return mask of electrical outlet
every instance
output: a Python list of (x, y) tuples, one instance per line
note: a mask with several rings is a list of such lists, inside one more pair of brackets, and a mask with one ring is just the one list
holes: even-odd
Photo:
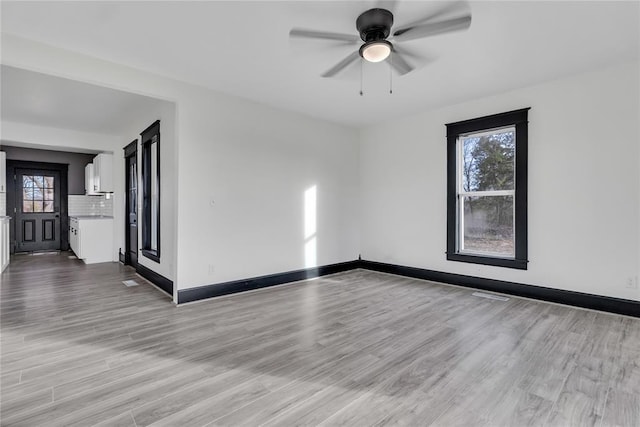
[(638, 288), (638, 276), (634, 276), (636, 277), (629, 277), (627, 280), (626, 284), (626, 288), (630, 289), (634, 289), (637, 290)]

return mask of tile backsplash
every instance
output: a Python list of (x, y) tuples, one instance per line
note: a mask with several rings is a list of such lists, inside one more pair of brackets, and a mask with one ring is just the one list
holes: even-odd
[(6, 193), (4, 192), (0, 192), (0, 216), (6, 216)]
[[(100, 196), (68, 195), (68, 213), (70, 216), (79, 215), (98, 215), (113, 216), (113, 196), (112, 194), (108, 200), (104, 195)], [(0, 191), (0, 216), (6, 216), (6, 193)]]
[(113, 216), (113, 195), (111, 194), (108, 200), (105, 195), (97, 196), (73, 195), (68, 196), (68, 216), (85, 215), (98, 215)]

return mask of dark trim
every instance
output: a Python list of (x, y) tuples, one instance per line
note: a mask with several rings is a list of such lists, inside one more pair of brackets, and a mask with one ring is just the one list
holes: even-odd
[(119, 252), (119, 262), (125, 264), (125, 255), (121, 252)]
[(159, 252), (145, 249), (141, 249), (140, 252), (147, 258), (158, 263), (160, 263), (160, 259)]
[(486, 256), (468, 254), (452, 253), (447, 253), (447, 260), (479, 264), (486, 265), (527, 270), (527, 260), (522, 260), (510, 258), (505, 258)]
[[(178, 291), (178, 304), (191, 302), (214, 297), (273, 286), (355, 269), (359, 268), (413, 278), (518, 296), (550, 302), (636, 317), (640, 317), (640, 302), (636, 301), (545, 287), (437, 271), (358, 259), (357, 260), (305, 269), (198, 287)], [(146, 270), (170, 283), (168, 280), (145, 268)]]
[(492, 129), (520, 123), (527, 123), (527, 112), (532, 108), (530, 107), (481, 117), (457, 122), (449, 123), (445, 125), (447, 128), (447, 137), (454, 136), (457, 138), (458, 135), (466, 133)]
[(136, 139), (123, 148), (125, 157), (129, 157), (134, 154), (137, 154), (137, 150), (138, 140)]
[(172, 297), (173, 297), (173, 282), (165, 277), (142, 265), (139, 262), (136, 268), (136, 272), (146, 279), (148, 280)]
[(267, 287), (298, 281), (359, 268), (360, 264), (358, 260), (333, 264), (317, 267), (292, 271), (228, 282), (202, 286), (178, 291), (178, 304), (186, 303), (209, 298)]
[(154, 133), (154, 129), (153, 128), (157, 126), (159, 129), (160, 124), (160, 120), (159, 119), (155, 121), (141, 132), (140, 135), (144, 137), (143, 135), (151, 133), (152, 134)]
[(527, 119), (528, 115), (528, 109), (521, 111), (521, 122), (516, 122), (516, 130), (515, 189), (515, 257), (517, 262), (524, 263), (522, 269), (526, 269), (528, 260), (528, 123)]
[(65, 251), (70, 249), (68, 232), (69, 227), (68, 212), (68, 164), (52, 163), (12, 160), (7, 159), (6, 165), (7, 181), (6, 203), (7, 215), (13, 218), (13, 226), (10, 226), (10, 253), (14, 254), (16, 249), (15, 244), (16, 240), (17, 224), (13, 210), (17, 209), (16, 190), (16, 184), (13, 178), (16, 174), (16, 169), (27, 169), (50, 170), (57, 171), (60, 175), (60, 250)]
[[(527, 270), (528, 260), (528, 239), (527, 235), (528, 225), (527, 211), (528, 165), (528, 112), (529, 108), (525, 108), (508, 112), (452, 123), (446, 124), (447, 132), (447, 249), (446, 254), (447, 260)], [(514, 219), (515, 235), (515, 258), (503, 258), (466, 254), (458, 252), (457, 243), (458, 203), (457, 196), (457, 140), (461, 134), (481, 131), (515, 125), (516, 140), (515, 155), (515, 215)]]
[[(156, 262), (160, 263), (161, 233), (161, 228), (160, 224), (161, 214), (161, 198), (160, 173), (161, 167), (160, 163), (161, 159), (160, 148), (160, 120), (157, 120), (141, 133), (142, 157), (142, 188), (143, 206), (141, 218), (142, 218), (142, 255)], [(156, 226), (157, 248), (151, 251), (151, 178), (150, 174), (151, 168), (151, 144), (156, 143), (156, 178), (158, 187), (157, 192), (157, 211)], [(158, 138), (153, 142), (154, 136)]]
[(484, 278), (403, 266), (363, 260), (359, 262), (361, 268), (408, 277), (496, 292), (573, 306), (636, 317), (640, 317), (640, 302), (636, 301), (571, 291)]
[[(134, 262), (130, 254), (131, 239), (130, 226), (130, 213), (131, 209), (130, 202), (130, 195), (131, 179), (129, 167), (130, 158), (134, 157), (136, 165), (136, 194), (135, 199), (137, 204), (138, 196), (138, 175), (139, 177), (137, 160), (138, 146), (138, 140), (136, 139), (123, 148), (124, 152), (125, 187), (125, 219), (124, 224), (125, 242), (124, 255), (121, 256), (121, 261), (126, 265), (130, 265), (137, 269), (138, 261), (138, 245), (136, 244), (136, 258)], [(136, 233), (138, 233), (136, 224)], [(136, 235), (136, 243), (138, 238)]]

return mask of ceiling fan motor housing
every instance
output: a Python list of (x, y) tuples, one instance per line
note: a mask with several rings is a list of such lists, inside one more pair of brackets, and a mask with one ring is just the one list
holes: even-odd
[(393, 14), (386, 9), (374, 8), (363, 13), (356, 19), (356, 26), (361, 38), (365, 42), (384, 40), (389, 36), (391, 28), (393, 24)]

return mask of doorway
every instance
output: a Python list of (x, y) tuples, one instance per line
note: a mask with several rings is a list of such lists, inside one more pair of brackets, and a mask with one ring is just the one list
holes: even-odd
[(124, 261), (125, 265), (130, 265), (137, 269), (138, 265), (138, 240), (137, 219), (138, 215), (137, 196), (138, 179), (137, 152), (137, 145), (138, 141), (135, 140), (124, 148), (125, 156), (125, 186), (126, 190), (125, 209), (125, 246)]
[(14, 216), (13, 226), (11, 230), (11, 253), (63, 250), (68, 250), (68, 235), (67, 192), (67, 165), (49, 163), (14, 161), (7, 161), (8, 176), (7, 191), (7, 206), (9, 214)]

